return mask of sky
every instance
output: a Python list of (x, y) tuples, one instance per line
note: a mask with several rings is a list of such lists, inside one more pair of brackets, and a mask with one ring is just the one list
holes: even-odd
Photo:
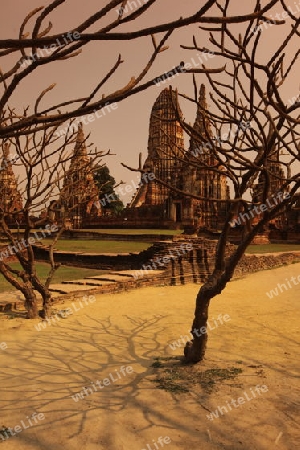
[[(46, 98), (43, 105), (58, 103), (64, 100), (88, 95), (116, 61), (120, 52), (124, 62), (115, 75), (102, 89), (101, 94), (107, 94), (126, 85), (132, 76), (136, 76), (147, 62), (152, 50), (151, 37), (146, 37), (135, 41), (115, 42), (94, 42), (87, 45), (81, 55), (68, 61), (58, 62), (39, 69), (18, 88), (10, 104), (18, 108), (33, 104), (41, 91), (53, 83), (57, 85)], [(181, 74), (164, 85), (159, 87), (153, 84), (151, 88), (118, 104), (114, 110), (84, 126), (85, 133), (90, 135), (89, 142), (93, 142), (98, 149), (105, 151), (109, 149), (116, 155), (107, 157), (104, 160), (117, 182), (121, 180), (128, 183), (137, 176), (121, 166), (121, 162), (137, 168), (139, 152), (143, 152), (143, 162), (147, 155), (149, 120), (152, 106), (163, 88), (170, 84), (181, 92), (193, 96), (192, 74)], [(208, 34), (194, 25), (175, 32), (168, 43), (169, 49), (160, 55), (146, 78), (153, 77), (178, 65), (181, 61), (188, 62), (193, 58), (197, 61), (197, 52), (185, 51), (180, 48), (181, 44), (192, 45), (192, 36), (195, 35), (199, 44), (209, 47)], [(204, 1), (196, 0), (158, 0), (142, 18), (125, 26), (123, 30), (131, 30), (166, 22), (193, 14), (203, 5)], [(68, 0), (51, 15), (54, 33), (63, 32), (73, 28), (99, 9), (107, 4), (106, 0)], [(0, 39), (18, 37), (19, 28), (26, 14), (36, 7), (50, 4), (50, 0), (1, 0)], [(272, 46), (282, 41), (283, 33), (277, 31), (279, 27), (271, 27), (265, 30), (259, 57), (263, 59), (272, 54)], [(282, 89), (283, 97), (287, 100), (299, 94), (299, 77), (294, 76), (292, 83)], [(240, 14), (246, 11), (251, 11), (251, 7), (255, 2), (251, 0), (244, 2), (232, 0), (231, 14)], [(190, 122), (194, 122), (196, 112), (195, 106), (182, 99), (180, 103), (185, 119)], [(289, 0), (285, 2), (292, 7), (298, 18), (300, 14), (300, 0)], [(224, 64), (217, 57), (206, 63), (211, 67), (219, 67)], [(112, 11), (105, 20), (115, 19), (118, 11)], [(206, 82), (205, 75), (197, 75), (198, 83)], [(234, 31), (242, 30), (245, 24), (233, 27)], [(278, 6), (272, 13), (282, 13)], [(123, 199), (125, 203), (130, 200), (130, 195)], [(184, 144), (188, 149), (188, 138)], [(262, 6), (269, 2), (262, 0)], [(288, 23), (280, 27), (289, 27)], [(29, 25), (26, 30), (32, 31)]]

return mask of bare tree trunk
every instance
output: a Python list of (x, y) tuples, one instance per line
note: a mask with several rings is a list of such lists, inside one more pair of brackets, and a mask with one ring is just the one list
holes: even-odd
[(50, 290), (46, 290), (43, 295), (43, 308), (40, 315), (41, 315), (42, 318), (45, 319), (51, 316), (52, 304), (52, 300), (51, 293), (48, 291)]
[(49, 291), (49, 287), (50, 281), (55, 270), (52, 268), (50, 272), (51, 275), (49, 275), (47, 280), (44, 285), (36, 275), (35, 275), (31, 278), (31, 282), (33, 286), (33, 287), (42, 297), (43, 302), (42, 306), (43, 306), (42, 310), (39, 313), (40, 317), (44, 319), (51, 316), (52, 302), (51, 292)]
[(228, 280), (227, 275), (224, 271), (215, 271), (200, 289), (197, 295), (195, 313), (191, 332), (193, 336), (192, 340), (186, 343), (184, 350), (185, 359), (187, 363), (198, 363), (204, 359), (206, 350), (208, 337), (207, 332), (208, 311), (209, 311), (210, 300), (222, 292)]
[(27, 311), (27, 313), (26, 318), (31, 319), (37, 318), (39, 317), (38, 310), (37, 299), (35, 294), (33, 290), (29, 289), (27, 289), (25, 293), (24, 291), (23, 293), (25, 297), (25, 302), (24, 304)]
[[(204, 292), (201, 288), (197, 295), (195, 315), (192, 326), (192, 330), (193, 340), (186, 343), (184, 350), (184, 354), (186, 362), (191, 363), (196, 363), (203, 360), (205, 355), (207, 344), (208, 337), (207, 332), (208, 311), (209, 307), (210, 299), (209, 297), (208, 299)], [(206, 332), (201, 332), (200, 330), (204, 331), (204, 327)]]

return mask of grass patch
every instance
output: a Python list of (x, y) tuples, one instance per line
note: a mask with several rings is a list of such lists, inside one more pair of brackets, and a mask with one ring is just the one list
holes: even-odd
[(251, 245), (246, 249), (246, 253), (253, 254), (273, 253), (282, 252), (289, 252), (300, 251), (300, 244), (267, 244), (263, 245)]
[(227, 380), (231, 380), (237, 377), (242, 372), (241, 368), (232, 367), (228, 369), (222, 369), (218, 368), (205, 370), (206, 371), (201, 372), (201, 378), (200, 383), (202, 387), (206, 392), (211, 393), (216, 385), (220, 382)]
[[(179, 357), (175, 357), (161, 358), (157, 357), (154, 362), (151, 366), (156, 369), (162, 369), (157, 375), (155, 379), (150, 381), (155, 382), (158, 389), (162, 389), (169, 392), (189, 392), (189, 388), (185, 384), (185, 374), (181, 369), (182, 367), (177, 363), (182, 359)], [(162, 361), (173, 361), (172, 367), (166, 368)]]
[(243, 370), (240, 368), (235, 367), (225, 368), (214, 368), (203, 370), (201, 365), (188, 365), (184, 363), (181, 357), (170, 357), (166, 358), (155, 358), (155, 362), (150, 366), (157, 370), (156, 377), (152, 382), (155, 383), (157, 388), (170, 392), (179, 392), (177, 393), (189, 392), (198, 388), (205, 392), (210, 394), (215, 389), (217, 389), (219, 384), (223, 384), (225, 380), (234, 380)]
[[(65, 266), (61, 266), (55, 273), (51, 284), (61, 283), (64, 280), (74, 280), (79, 279), (90, 276), (100, 275), (108, 271), (73, 267)], [(36, 264), (38, 276), (39, 275), (43, 281), (46, 279), (49, 269), (49, 265), (45, 263), (40, 262)], [(4, 279), (3, 275), (0, 275), (0, 292), (11, 290), (16, 290), (13, 286)], [(16, 262), (9, 264), (14, 269), (20, 270), (21, 266)]]
[[(58, 250), (69, 252), (97, 253), (127, 253), (140, 252), (147, 249), (151, 245), (150, 243), (129, 241), (114, 241), (92, 240), (87, 240), (74, 239), (70, 240), (59, 240), (54, 247)], [(49, 240), (43, 240), (42, 244), (46, 246), (50, 244)]]
[(182, 234), (184, 230), (170, 230), (162, 229), (164, 230), (158, 229), (91, 229), (85, 230), (85, 229), (81, 231), (83, 231), (101, 233), (110, 234), (131, 235), (146, 235), (144, 234), (153, 235), (175, 235)]

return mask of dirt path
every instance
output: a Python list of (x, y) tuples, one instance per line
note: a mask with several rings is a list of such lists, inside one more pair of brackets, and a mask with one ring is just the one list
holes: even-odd
[[(1, 316), (0, 360), (1, 364), (0, 424), (17, 431), (13, 437), (8, 430), (0, 442), (6, 450), (156, 450), (163, 448), (173, 450), (267, 450), (271, 449), (296, 450), (300, 445), (299, 409), (300, 405), (299, 363), (299, 303), (300, 285), (292, 282), (290, 277), (300, 277), (300, 263), (269, 271), (260, 272), (234, 282), (211, 303), (209, 342), (206, 362), (190, 370), (199, 371), (199, 381), (190, 386), (189, 392), (168, 392), (157, 388), (153, 380), (165, 370), (151, 367), (157, 356), (175, 375), (174, 362), (162, 359), (183, 353), (181, 346), (188, 334), (194, 309), (195, 297), (199, 287), (195, 285), (145, 288), (118, 294), (103, 295), (65, 304), (74, 314), (37, 332), (39, 321), (27, 321), (20, 318), (8, 320)], [(236, 378), (217, 381), (211, 392), (202, 387), (201, 372), (227, 370), (242, 369)], [(266, 294), (277, 287), (279, 292), (271, 298)], [(281, 294), (277, 283), (288, 286)], [(232, 406), (240, 398), (241, 405)], [(175, 382), (184, 383), (173, 375)], [(30, 418), (34, 412), (42, 415)]]

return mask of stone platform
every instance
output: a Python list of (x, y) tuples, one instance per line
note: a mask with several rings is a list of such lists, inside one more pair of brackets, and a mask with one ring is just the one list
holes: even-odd
[[(140, 275), (139, 279), (135, 279), (136, 270), (128, 270), (126, 271), (114, 272), (103, 275), (88, 277), (79, 280), (63, 281), (62, 283), (52, 284), (50, 288), (53, 299), (59, 300), (60, 298), (77, 297), (84, 295), (89, 295), (113, 292), (120, 292), (120, 291), (148, 285), (169, 284), (164, 277), (164, 271), (152, 270), (154, 271), (140, 271), (145, 273), (141, 274)], [(8, 291), (6, 292), (0, 293), (0, 312), (10, 312), (16, 310), (23, 309), (24, 300), (22, 294), (17, 291)]]

